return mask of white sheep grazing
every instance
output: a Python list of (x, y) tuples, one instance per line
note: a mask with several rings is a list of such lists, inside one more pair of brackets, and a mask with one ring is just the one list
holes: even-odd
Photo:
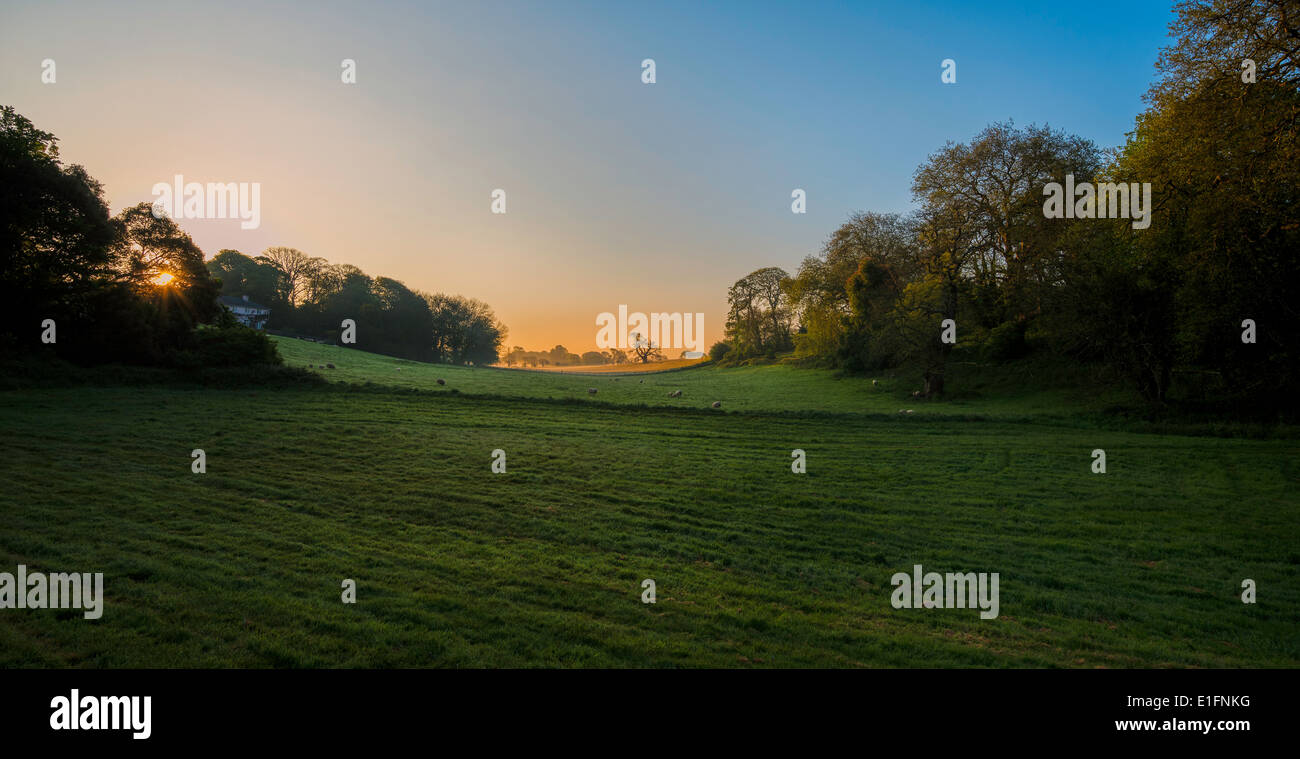
[(915, 391), (911, 394), (913, 398), (919, 398), (921, 395), (921, 391)]
[(911, 414), (914, 413), (913, 410), (909, 409), (907, 409), (905, 413), (907, 414)]
[(873, 378), (872, 383), (873, 387), (878, 385), (878, 381), (874, 379)]

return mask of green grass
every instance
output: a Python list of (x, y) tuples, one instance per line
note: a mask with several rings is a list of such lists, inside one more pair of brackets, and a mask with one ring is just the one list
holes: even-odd
[[(581, 399), (592, 403), (681, 408), (710, 408), (713, 401), (721, 401), (725, 410), (772, 412), (814, 411), (831, 413), (894, 414), (911, 408), (915, 415), (976, 415), (1007, 418), (1062, 417), (1097, 411), (1117, 403), (1133, 402), (1133, 395), (1109, 385), (1097, 387), (1091, 377), (1052, 375), (1058, 389), (1042, 389), (1046, 383), (1031, 376), (1023, 378), (1023, 388), (1008, 392), (1004, 385), (992, 384), (976, 369), (954, 365), (954, 397), (941, 403), (912, 398), (911, 394), (921, 383), (904, 373), (881, 372), (874, 387), (870, 378), (839, 377), (835, 371), (779, 365), (722, 369), (711, 365), (654, 374), (617, 376), (581, 375), (497, 368), (471, 368), (414, 362), (345, 348), (283, 338), (274, 338), (287, 366), (313, 369), (333, 382), (368, 383), (432, 391), (547, 399)], [(669, 391), (682, 390), (681, 398), (668, 398)], [(333, 363), (336, 368), (316, 368)]]
[[(1032, 422), (1036, 400), (972, 397), (969, 411), (923, 402), (912, 417), (896, 415), (905, 388), (871, 389), (871, 382), (782, 367), (688, 370), (635, 382), (410, 364), (348, 351), (325, 376), (346, 381), (380, 380), (433, 391), (329, 387), (279, 390), (211, 390), (161, 386), (23, 389), (0, 392), (0, 571), (103, 571), (107, 598), (103, 619), (89, 622), (73, 611), (0, 609), (0, 666), (178, 667), (389, 666), (861, 666), (1294, 667), (1300, 665), (1300, 448), (1295, 441), (1172, 436)], [(894, 610), (889, 577), (917, 563), (932, 571), (1000, 572), (1001, 617), (985, 622), (975, 610)], [(340, 349), (282, 340), (290, 365)], [(1259, 604), (1240, 603), (1242, 578), (1258, 582)], [(1089, 473), (1093, 448), (1107, 450), (1109, 473)], [(794, 447), (808, 452), (808, 475), (789, 472)], [(190, 473), (191, 449), (207, 451), (208, 474)], [(344, 577), (358, 582), (358, 604), (339, 602)], [(508, 473), (490, 473), (490, 451), (507, 451)], [(639, 601), (644, 578), (657, 581), (658, 604)], [(683, 387), (680, 402), (662, 396)]]

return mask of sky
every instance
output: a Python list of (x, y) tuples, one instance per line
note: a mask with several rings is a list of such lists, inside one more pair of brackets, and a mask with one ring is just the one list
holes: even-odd
[[(1109, 147), (1122, 144), (1139, 111), (1172, 15), (1169, 0), (1077, 3), (1007, 2), (709, 3), (429, 2), (0, 2), (0, 100), (59, 138), (61, 156), (103, 182), (112, 211), (154, 199), (153, 185), (171, 181), (260, 183), (260, 226), (243, 230), (239, 219), (179, 220), (209, 258), (226, 247), (254, 256), (270, 246), (288, 246), (429, 292), (458, 293), (488, 302), (509, 329), (509, 347), (595, 349), (598, 314), (619, 311), (702, 313), (706, 346), (722, 337), (728, 286), (754, 269), (776, 265), (793, 274), (854, 211), (908, 212), (914, 168), (949, 141), (966, 142), (990, 123), (1047, 124)], [(943, 59), (956, 61), (956, 84), (941, 82)], [(795, 188), (806, 191), (806, 214), (790, 211)], [(505, 190), (506, 214), (491, 213), (495, 189)], [(642, 83), (642, 60), (655, 60), (655, 83)], [(355, 83), (342, 83), (343, 59), (355, 60)], [(42, 83), (46, 59), (54, 61), (55, 83)]]

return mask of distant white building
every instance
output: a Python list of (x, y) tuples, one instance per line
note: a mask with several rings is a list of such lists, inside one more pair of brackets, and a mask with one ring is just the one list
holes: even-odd
[(221, 296), (218, 301), (229, 309), (239, 322), (247, 326), (257, 329), (264, 329), (271, 313), (270, 309), (254, 302), (250, 301), (246, 294), (241, 297), (227, 296)]

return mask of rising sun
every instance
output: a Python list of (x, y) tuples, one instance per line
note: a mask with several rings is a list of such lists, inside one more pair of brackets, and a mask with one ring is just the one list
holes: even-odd
[(172, 282), (174, 278), (174, 274), (163, 272), (152, 280), (153, 283), (160, 286), (164, 286)]

